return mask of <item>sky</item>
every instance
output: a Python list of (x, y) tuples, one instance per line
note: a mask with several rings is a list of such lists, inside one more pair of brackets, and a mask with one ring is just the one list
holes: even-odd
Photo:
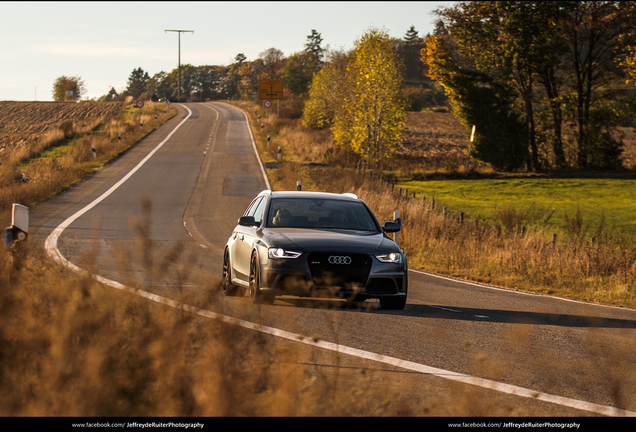
[[(61, 76), (80, 76), (86, 87), (85, 99), (97, 98), (107, 93), (112, 85), (119, 93), (126, 88), (128, 78), (133, 70), (140, 67), (151, 76), (161, 71), (170, 72), (179, 65), (179, 34), (181, 64), (204, 65), (230, 65), (237, 53), (244, 53), (248, 60), (256, 60), (260, 53), (270, 48), (278, 48), (286, 56), (302, 51), (313, 28), (323, 37), (322, 47), (350, 50), (356, 41), (370, 28), (384, 29), (391, 37), (402, 38), (412, 25), (422, 38), (433, 31), (434, 16), (431, 12), (439, 6), (448, 6), (453, 2), (411, 2), (389, 1), (367, 2), (312, 2), (308, 1), (210, 2), (133, 2), (34, 2), (0, 1), (0, 101), (51, 101), (54, 81)], [(194, 33), (165, 32), (166, 30), (188, 30)]]

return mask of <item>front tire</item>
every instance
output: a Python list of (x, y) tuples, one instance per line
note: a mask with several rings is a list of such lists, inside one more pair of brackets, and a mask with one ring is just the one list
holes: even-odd
[(253, 304), (271, 304), (274, 300), (274, 296), (270, 294), (264, 293), (260, 290), (260, 267), (257, 255), (254, 252), (251, 259), (250, 267), (249, 286), (249, 295), (251, 299)]

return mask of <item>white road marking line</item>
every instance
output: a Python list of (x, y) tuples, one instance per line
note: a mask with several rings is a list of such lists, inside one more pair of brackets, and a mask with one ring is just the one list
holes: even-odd
[[(464, 313), (464, 312), (460, 310), (456, 310), (439, 306), (428, 305), (424, 305), (426, 306), (437, 309), (441, 310), (448, 311), (456, 313)], [(473, 315), (474, 317), (488, 319), (489, 317), (490, 316), (480, 315)]]
[(91, 203), (68, 218), (59, 225), (47, 238), (45, 242), (45, 249), (50, 256), (57, 261), (63, 264), (68, 265), (72, 268), (78, 268), (64, 258), (57, 246), (58, 240), (64, 230), (80, 217), (109, 196), (131, 177), (134, 174), (164, 145), (192, 114), (191, 110), (182, 105), (189, 113), (168, 135), (163, 141), (159, 144), (143, 159), (126, 175), (114, 185)]
[(470, 281), (443, 276), (419, 270), (409, 269), (409, 272), (411, 272), (433, 277), (441, 279), (473, 286), (499, 291), (516, 294), (554, 299), (565, 301), (592, 306), (596, 306), (624, 310), (636, 311), (636, 310), (629, 308), (588, 302), (572, 299), (555, 296), (547, 296), (539, 293), (535, 293), (520, 291), (492, 286)]
[(464, 313), (461, 311), (448, 308), (446, 308), (438, 306), (426, 305), (427, 306), (431, 308), (433, 308), (448, 311), (456, 313)]
[(134, 168), (111, 188), (88, 205), (65, 220), (51, 233), (45, 242), (45, 249), (52, 258), (75, 272), (91, 277), (101, 283), (171, 307), (189, 311), (200, 316), (218, 320), (282, 338), (316, 347), (413, 371), (497, 391), (504, 393), (543, 401), (563, 406), (609, 416), (636, 416), (636, 412), (616, 408), (579, 400), (558, 396), (478, 377), (445, 370), (380, 354), (370, 352), (308, 337), (278, 329), (204, 310), (148, 292), (128, 287), (118, 282), (97, 275), (91, 274), (67, 260), (58, 249), (57, 244), (59, 237), (68, 226), (111, 194), (126, 181), (158, 151), (172, 136), (176, 131), (192, 114), (190, 110), (184, 106), (190, 114), (153, 150)]

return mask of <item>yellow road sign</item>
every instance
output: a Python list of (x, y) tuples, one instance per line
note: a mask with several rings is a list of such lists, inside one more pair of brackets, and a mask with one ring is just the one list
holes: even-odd
[(283, 80), (259, 80), (259, 99), (283, 99)]

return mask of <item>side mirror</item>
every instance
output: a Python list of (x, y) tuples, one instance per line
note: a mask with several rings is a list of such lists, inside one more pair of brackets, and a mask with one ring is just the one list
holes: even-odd
[(384, 226), (383, 228), (384, 232), (388, 233), (392, 233), (399, 232), (401, 229), (401, 223), (393, 221), (387, 221)]
[(238, 223), (239, 225), (248, 227), (256, 225), (256, 224), (255, 220), (253, 216), (243, 216), (239, 218)]

